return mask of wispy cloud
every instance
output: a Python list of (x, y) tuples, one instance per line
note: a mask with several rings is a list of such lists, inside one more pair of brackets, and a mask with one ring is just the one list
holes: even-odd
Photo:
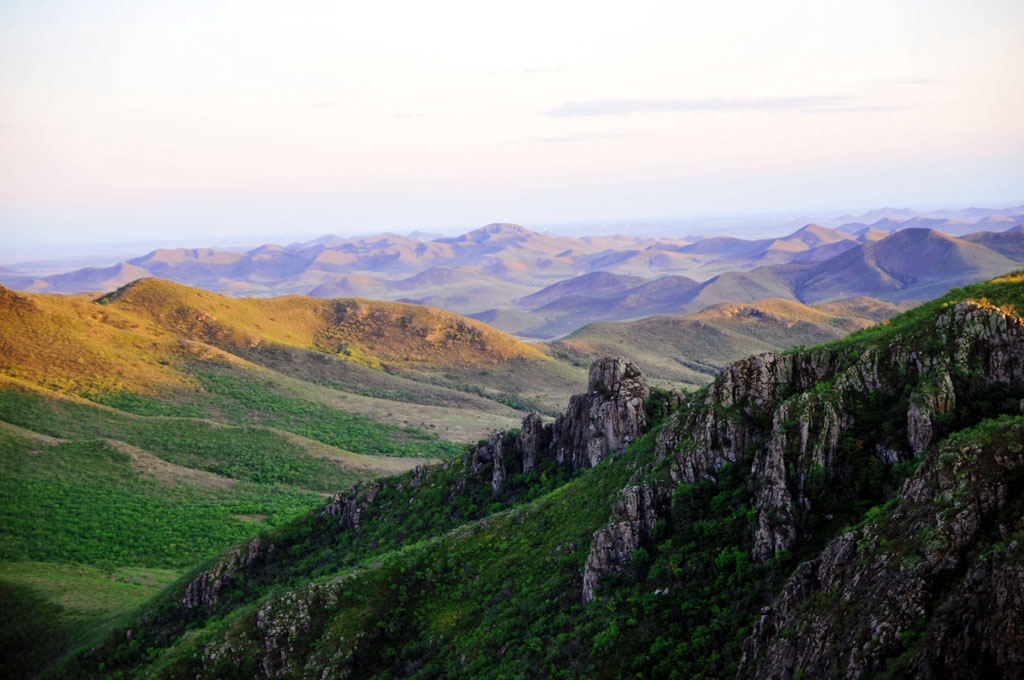
[(340, 106), (340, 102), (336, 101), (319, 101), (312, 104), (310, 108), (328, 108)]
[(556, 72), (563, 70), (561, 66), (527, 66), (521, 68), (497, 71), (491, 71), (487, 72), (487, 76), (527, 75), (537, 75)]
[(591, 134), (578, 134), (574, 135), (538, 138), (535, 140), (543, 143), (563, 143), (593, 141), (598, 140), (622, 138), (640, 136), (635, 134), (611, 133), (593, 133)]
[(829, 95), (811, 95), (786, 97), (725, 97), (682, 99), (642, 99), (600, 100), (581, 102), (568, 102), (545, 113), (554, 117), (569, 117), (615, 115), (624, 115), (641, 112), (741, 111), (803, 111), (816, 108), (851, 105), (856, 101), (854, 97)]
[(366, 117), (370, 119), (414, 119), (423, 118), (425, 114), (421, 113), (392, 113), (388, 114), (371, 114)]
[(869, 84), (874, 85), (926, 85), (937, 84), (943, 81), (934, 78), (910, 76), (900, 76), (870, 81)]
[(861, 106), (850, 106), (828, 107), (809, 109), (803, 111), (804, 113), (819, 114), (842, 113), (879, 112), (887, 112), (910, 109), (914, 105), (865, 105)]

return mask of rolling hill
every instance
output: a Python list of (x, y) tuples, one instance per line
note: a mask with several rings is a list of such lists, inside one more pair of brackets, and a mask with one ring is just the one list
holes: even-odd
[(630, 356), (654, 384), (700, 386), (738, 357), (770, 351), (780, 351), (796, 345), (812, 345), (834, 340), (897, 314), (900, 310), (893, 305), (872, 299), (850, 300), (821, 307), (780, 299), (765, 299), (749, 304), (722, 303), (688, 316), (653, 316), (630, 322), (595, 322), (547, 345), (554, 355), (586, 366), (602, 356)]
[(1014, 269), (1019, 263), (979, 244), (953, 237), (931, 229), (914, 228), (900, 230), (887, 238), (849, 250), (817, 266), (800, 277), (794, 288), (799, 299), (812, 302), (845, 297), (868, 295), (892, 301), (907, 299), (928, 299), (938, 296), (951, 287), (998, 276)]

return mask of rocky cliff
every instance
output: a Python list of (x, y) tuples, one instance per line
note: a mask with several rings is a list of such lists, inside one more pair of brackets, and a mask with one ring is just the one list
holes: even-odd
[(888, 668), (891, 673), (921, 678), (1007, 678), (1017, 676), (1024, 662), (1024, 424), (1000, 426), (994, 423), (948, 441), (905, 485), (892, 506), (867, 524), (836, 537), (817, 557), (800, 565), (775, 603), (764, 609), (745, 647), (739, 675), (761, 678), (836, 677), (856, 678)]
[[(962, 301), (943, 310), (923, 338), (897, 337), (887, 344), (856, 350), (843, 346), (782, 355), (764, 354), (736, 363), (723, 372), (695, 407), (673, 413), (658, 440), (658, 451), (670, 460), (673, 480), (691, 483), (715, 478), (715, 470), (750, 453), (759, 519), (752, 556), (761, 563), (790, 548), (806, 530), (797, 519), (800, 510), (809, 510), (808, 479), (815, 471), (833, 471), (842, 434), (856, 431), (858, 447), (868, 446), (886, 466), (924, 452), (940, 432), (942, 418), (953, 409), (959, 392), (965, 400), (997, 384), (1019, 390), (1024, 384), (1024, 323), (1015, 313), (976, 301)], [(903, 413), (899, 424), (871, 430), (863, 425), (895, 411)]]
[(622, 573), (633, 556), (633, 552), (651, 539), (658, 517), (664, 515), (669, 495), (662, 489), (638, 485), (632, 485), (622, 490), (622, 499), (614, 508), (609, 523), (594, 533), (584, 570), (583, 579), (582, 602), (587, 604), (594, 600), (594, 590), (600, 579), (608, 575)]
[(553, 428), (554, 440), (553, 449), (557, 460), (576, 469), (594, 467), (612, 451), (622, 449), (644, 432), (647, 422), (644, 403), (651, 392), (638, 366), (620, 357), (593, 362), (589, 372), (589, 388), (586, 394), (571, 397), (566, 413), (557, 419)]

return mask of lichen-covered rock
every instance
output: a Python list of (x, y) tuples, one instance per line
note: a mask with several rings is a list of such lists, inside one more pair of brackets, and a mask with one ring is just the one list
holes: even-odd
[(907, 438), (914, 455), (918, 454), (925, 450), (932, 442), (934, 434), (934, 420), (936, 416), (950, 412), (955, 406), (955, 391), (948, 372), (943, 371), (934, 380), (924, 381), (914, 393), (911, 398), (907, 414)]
[[(862, 528), (837, 537), (819, 556), (797, 568), (774, 605), (765, 609), (745, 647), (739, 677), (792, 678), (799, 671), (806, 677), (858, 677), (885, 668), (887, 661), (902, 656), (912, 678), (1014, 677), (1024, 657), (1024, 548), (1014, 537), (1024, 531), (1024, 425), (1015, 425), (989, 425), (973, 443), (946, 442), (940, 454), (930, 457), (904, 486), (891, 513)], [(1015, 524), (998, 523), (1004, 516)]]
[(784, 402), (775, 412), (767, 447), (762, 447), (752, 461), (752, 472), (758, 484), (755, 494), (755, 504), (758, 509), (758, 525), (755, 530), (752, 557), (757, 562), (767, 561), (783, 550), (789, 550), (799, 538), (800, 530), (795, 518), (798, 508), (809, 509), (812, 504), (805, 492), (807, 477), (813, 468), (831, 469), (835, 463), (840, 433), (851, 426), (853, 420), (842, 414), (841, 396), (834, 394), (826, 396), (804, 393), (794, 399)]
[(346, 492), (342, 494), (336, 494), (330, 503), (325, 506), (323, 513), (338, 518), (339, 525), (344, 529), (357, 530), (363, 525), (368, 509), (376, 499), (381, 490), (381, 483), (376, 481), (361, 482), (354, 485)]
[(657, 519), (664, 514), (668, 495), (658, 489), (634, 484), (622, 490), (622, 499), (614, 508), (608, 524), (594, 533), (584, 571), (582, 599), (585, 604), (593, 600), (595, 586), (602, 576), (613, 573), (620, 573), (632, 557), (634, 551), (649, 539)]
[(647, 420), (644, 404), (650, 393), (646, 380), (637, 366), (621, 357), (600, 359), (591, 364), (588, 393), (571, 397), (567, 411), (556, 420), (554, 427), (554, 444), (557, 461), (577, 469), (594, 467), (611, 452), (623, 448), (646, 431)]
[(202, 607), (208, 612), (212, 612), (220, 591), (232, 583), (236, 576), (247, 567), (251, 566), (258, 557), (268, 555), (274, 551), (274, 545), (256, 537), (246, 545), (236, 547), (221, 557), (213, 566), (197, 575), (186, 587), (178, 602), (183, 609), (190, 610)]
[(551, 442), (551, 428), (546, 428), (539, 414), (531, 413), (523, 421), (520, 431), (518, 444), (522, 460), (522, 474), (527, 474), (537, 467), (540, 461), (548, 452)]

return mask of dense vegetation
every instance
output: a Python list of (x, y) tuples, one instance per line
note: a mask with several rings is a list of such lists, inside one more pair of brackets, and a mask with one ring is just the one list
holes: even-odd
[(205, 488), (197, 484), (171, 484), (154, 478), (141, 478), (131, 464), (131, 457), (100, 440), (67, 442), (52, 444), (33, 442), (0, 430), (0, 521), (5, 530), (0, 535), (0, 560), (27, 560), (101, 565), (178, 568), (190, 566), (253, 534), (254, 526), (274, 526), (318, 502), (320, 495), (279, 485), (242, 483)]

